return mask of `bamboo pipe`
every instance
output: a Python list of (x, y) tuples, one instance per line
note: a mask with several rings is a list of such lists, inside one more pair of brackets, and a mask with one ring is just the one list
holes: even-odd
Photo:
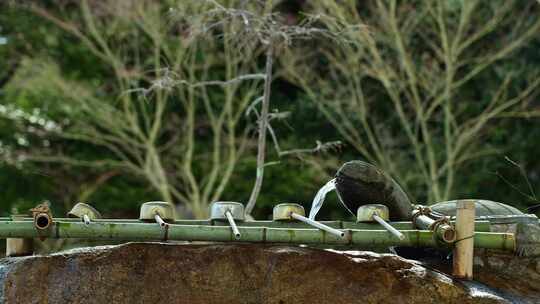
[(473, 279), (473, 267), (474, 245), (474, 229), (475, 207), (475, 201), (471, 200), (460, 200), (457, 202), (456, 227), (457, 240), (453, 252), (453, 277), (469, 280)]
[[(302, 222), (293, 221), (289, 222), (275, 221), (252, 221), (244, 222), (236, 222), (237, 226), (250, 227), (290, 228), (309, 229), (311, 226)], [(380, 225), (373, 223), (361, 223), (342, 221), (317, 221), (320, 223), (333, 228), (340, 229), (373, 230), (380, 230)], [(169, 222), (172, 224), (183, 225), (197, 225), (220, 226), (220, 223), (212, 220), (177, 220)], [(386, 223), (399, 230), (415, 230), (422, 227), (416, 227), (412, 222), (400, 221)], [(91, 223), (141, 223), (141, 221), (137, 219), (92, 219)], [(486, 220), (475, 220), (475, 232), (490, 232), (490, 222)], [(54, 218), (58, 221), (63, 222), (80, 222), (81, 220), (77, 218)], [(8, 217), (0, 217), (0, 222), (11, 221), (13, 220)], [(32, 217), (26, 217), (21, 219), (17, 219), (17, 221), (33, 221)]]
[(229, 209), (225, 211), (225, 215), (230, 225), (235, 237), (235, 239), (239, 240), (241, 238), (241, 234), (236, 224), (230, 209)]
[(89, 225), (91, 222), (89, 217), (87, 216), (89, 215), (84, 214), (83, 217), (83, 222), (87, 225)]
[(39, 213), (38, 215), (37, 213), (34, 219), (34, 226), (38, 229), (43, 230), (47, 229), (50, 225), (52, 221), (52, 220), (49, 214), (45, 213)]
[(315, 221), (296, 213), (292, 212), (291, 211), (290, 215), (292, 218), (303, 222), (317, 228), (342, 238), (346, 235), (344, 232), (328, 226)]
[(387, 230), (395, 236), (399, 238), (401, 240), (402, 240), (406, 237), (403, 234), (396, 229), (390, 225), (380, 217), (376, 214), (375, 214), (371, 217), (380, 224)]
[(158, 223), (161, 228), (166, 228), (168, 224), (164, 221), (158, 213), (157, 212), (154, 216), (156, 223)]
[[(446, 243), (453, 243), (456, 239), (456, 235), (454, 227), (445, 223), (436, 226), (434, 231), (439, 239)], [(421, 210), (415, 209), (412, 213), (413, 220), (415, 226), (421, 229), (429, 229), (431, 230), (433, 226), (436, 222), (435, 220), (425, 215), (421, 214), (422, 215), (417, 215)]]
[(389, 209), (387, 205), (381, 204), (366, 204), (361, 206), (357, 210), (357, 222), (376, 222), (395, 236), (400, 239), (404, 238), (403, 234), (402, 234), (393, 227), (386, 222), (389, 218)]
[[(404, 240), (399, 240), (385, 230), (348, 230), (347, 237), (343, 238), (314, 229), (275, 228), (261, 227), (241, 227), (237, 227), (242, 235), (242, 242), (270, 243), (317, 244), (371, 246), (399, 246), (422, 247), (440, 247), (439, 243), (434, 240), (432, 231), (414, 230), (405, 230), (399, 231), (405, 235)], [(0, 238), (34, 238), (44, 236), (50, 238), (80, 238), (90, 240), (163, 240), (163, 234), (159, 226), (154, 223), (107, 223), (94, 221), (88, 226), (81, 222), (56, 222), (52, 223), (53, 228), (38, 234), (31, 221), (0, 221)], [(167, 239), (181, 241), (215, 241), (220, 242), (235, 241), (234, 236), (229, 226), (178, 225), (169, 224)], [(474, 238), (476, 247), (481, 248), (514, 251), (516, 246), (513, 234), (503, 233), (475, 232)]]

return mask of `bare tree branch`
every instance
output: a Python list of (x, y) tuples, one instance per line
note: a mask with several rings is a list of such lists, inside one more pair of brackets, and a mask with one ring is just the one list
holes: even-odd
[[(501, 6), (491, 6), (475, 1), (465, 1), (454, 7), (443, 1), (419, 3), (412, 12), (405, 2), (377, 0), (363, 6), (366, 14), (360, 14), (355, 1), (346, 1), (342, 4), (331, 2), (319, 2), (312, 5), (313, 10), (330, 16), (319, 21), (329, 28), (335, 20), (346, 25), (367, 24), (369, 31), (346, 32), (347, 43), (338, 45), (321, 40), (317, 49), (303, 48), (290, 50), (282, 58), (288, 79), (298, 84), (348, 143), (369, 161), (376, 163), (409, 187), (418, 190), (419, 197), (429, 202), (446, 200), (452, 195), (459, 172), (467, 162), (479, 157), (493, 154), (493, 150), (481, 145), (482, 139), (490, 134), (495, 119), (503, 117), (537, 117), (538, 111), (529, 105), (539, 93), (540, 85), (538, 75), (533, 75), (522, 85), (515, 82), (511, 72), (506, 72), (500, 83), (492, 82), (481, 92), (483, 100), (472, 100), (464, 92), (466, 86), (481, 80), (486, 71), (493, 71), (514, 52), (521, 48), (540, 31), (540, 19), (520, 17), (540, 14), (537, 7), (522, 4), (518, 1), (505, 1)], [(497, 34), (505, 42), (492, 46), (487, 38)]]

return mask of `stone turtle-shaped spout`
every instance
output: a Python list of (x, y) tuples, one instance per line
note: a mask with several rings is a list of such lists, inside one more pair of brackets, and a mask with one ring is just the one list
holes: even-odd
[(373, 165), (365, 162), (356, 160), (345, 163), (337, 172), (335, 178), (335, 183), (336, 191), (340, 200), (353, 215), (359, 207), (368, 204), (382, 204), (388, 207), (390, 220), (395, 221), (411, 219), (412, 205), (408, 197), (396, 181), (385, 172)]

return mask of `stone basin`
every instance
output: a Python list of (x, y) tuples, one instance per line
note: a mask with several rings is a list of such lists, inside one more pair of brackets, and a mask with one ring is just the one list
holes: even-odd
[[(46, 255), (0, 259), (0, 270), (1, 298), (3, 303), (198, 303), (270, 303), (275, 304), (298, 303), (428, 303), (535, 303), (540, 302), (538, 295), (525, 288), (512, 294), (478, 282), (463, 282), (454, 280), (447, 274), (414, 260), (408, 260), (392, 254), (378, 254), (366, 251), (340, 251), (288, 246), (245, 244), (199, 244), (128, 243), (120, 245), (83, 248)], [(491, 280), (490, 284), (501, 284)]]

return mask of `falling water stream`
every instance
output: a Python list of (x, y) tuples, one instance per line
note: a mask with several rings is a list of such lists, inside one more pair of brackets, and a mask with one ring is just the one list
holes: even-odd
[(314, 220), (318, 212), (321, 208), (324, 202), (326, 195), (330, 192), (334, 190), (335, 190), (335, 178), (327, 182), (324, 186), (320, 188), (313, 200), (312, 203), (311, 209), (309, 215), (309, 219), (310, 219)]

